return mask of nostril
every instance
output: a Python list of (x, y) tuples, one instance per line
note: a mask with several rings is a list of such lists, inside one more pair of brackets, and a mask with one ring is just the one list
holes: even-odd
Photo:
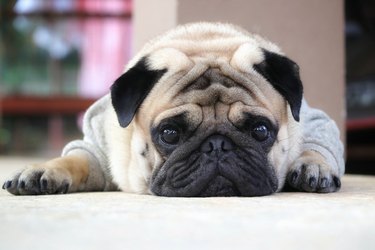
[(213, 151), (229, 151), (233, 149), (233, 142), (228, 138), (224, 136), (220, 135), (213, 135), (206, 138), (206, 139), (201, 145), (201, 151), (205, 153), (209, 153)]
[(201, 151), (205, 153), (208, 153), (213, 151), (214, 150), (214, 146), (212, 142), (211, 141), (207, 141), (207, 140), (203, 143), (202, 143), (201, 147)]
[(233, 143), (231, 141), (227, 140), (223, 140), (221, 145), (221, 149), (224, 151), (229, 151), (233, 149)]

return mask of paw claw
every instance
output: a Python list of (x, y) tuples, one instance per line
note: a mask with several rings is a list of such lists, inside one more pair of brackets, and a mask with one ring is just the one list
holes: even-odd
[(341, 182), (339, 178), (335, 176), (333, 178), (335, 184), (337, 188), (340, 188), (341, 186)]
[(25, 181), (21, 180), (23, 181), (19, 182), (18, 187), (20, 189), (24, 189), (25, 187)]
[(68, 193), (69, 187), (70, 185), (67, 183), (66, 182), (63, 193), (65, 194)]
[(322, 188), (323, 189), (328, 187), (328, 182), (327, 178), (322, 178), (320, 182), (320, 188)]
[(293, 184), (296, 184), (298, 175), (297, 171), (295, 171), (291, 174), (290, 178), (290, 182)]
[(57, 189), (55, 193), (58, 194), (64, 194), (68, 193), (69, 187), (70, 186), (69, 183), (65, 182), (60, 186), (61, 187)]
[(48, 194), (48, 180), (44, 179), (41, 179), (40, 182), (40, 189), (41, 193), (46, 194)]
[(311, 189), (315, 189), (316, 185), (317, 182), (315, 177), (310, 177), (309, 181), (309, 185)]
[(2, 187), (2, 189), (9, 189), (7, 188), (11, 187), (12, 183), (12, 181), (8, 181), (10, 180), (6, 181), (5, 181)]

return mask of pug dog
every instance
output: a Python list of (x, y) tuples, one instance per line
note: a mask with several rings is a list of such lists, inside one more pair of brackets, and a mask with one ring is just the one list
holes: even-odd
[(326, 193), (338, 190), (341, 185), (340, 179), (344, 172), (342, 145), (339, 138), (339, 133), (335, 123), (322, 112), (308, 107), (303, 98), (303, 89), (297, 64), (283, 54), (278, 46), (257, 35), (251, 34), (234, 25), (218, 23), (194, 23), (178, 27), (151, 41), (130, 61), (124, 73), (113, 83), (110, 92), (90, 107), (84, 118), (83, 139), (69, 143), (64, 149), (61, 157), (39, 164), (31, 165), (17, 173), (4, 183), (3, 188), (16, 195), (32, 195), (65, 193), (85, 191), (103, 191), (120, 190), (132, 193), (185, 197), (236, 196), (262, 196), (277, 192), (288, 186), (301, 191)]

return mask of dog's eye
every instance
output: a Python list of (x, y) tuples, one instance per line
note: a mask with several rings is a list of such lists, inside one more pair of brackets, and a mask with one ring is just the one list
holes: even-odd
[(268, 128), (265, 124), (261, 123), (257, 124), (256, 124), (252, 129), (251, 133), (253, 137), (254, 138), (258, 141), (264, 141), (269, 138), (270, 134), (270, 132)]
[(179, 142), (180, 138), (180, 134), (178, 130), (179, 129), (177, 129), (173, 127), (166, 127), (168, 128), (163, 128), (161, 132), (161, 140), (166, 143), (169, 144), (176, 144)]

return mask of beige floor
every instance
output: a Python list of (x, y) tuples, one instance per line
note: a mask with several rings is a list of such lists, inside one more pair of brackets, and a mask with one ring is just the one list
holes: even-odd
[[(340, 192), (332, 194), (281, 193), (265, 197), (251, 198), (167, 198), (127, 194), (119, 192), (107, 193), (88, 193), (48, 196), (12, 196), (1, 189), (0, 194), (0, 249), (109, 249), (323, 249), (348, 249), (352, 250), (363, 249), (375, 249), (375, 177), (345, 176), (342, 182), (342, 188)], [(0, 157), (0, 182), (16, 167), (21, 167), (26, 163), (37, 159), (8, 158)]]

